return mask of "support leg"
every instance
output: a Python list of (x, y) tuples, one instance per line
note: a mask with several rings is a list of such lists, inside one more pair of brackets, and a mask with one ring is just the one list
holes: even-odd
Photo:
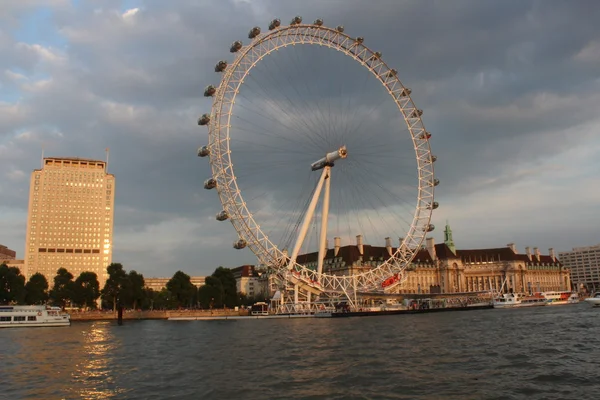
[(326, 250), (326, 249), (328, 218), (330, 195), (331, 167), (328, 166), (324, 168), (324, 174), (326, 171), (327, 175), (325, 178), (325, 190), (323, 202), (321, 227), (319, 247), (318, 262), (317, 274), (318, 276), (318, 282), (321, 282), (321, 277)]

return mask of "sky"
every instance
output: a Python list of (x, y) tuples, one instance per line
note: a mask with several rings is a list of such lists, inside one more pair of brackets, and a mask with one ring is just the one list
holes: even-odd
[[(424, 111), (423, 122), (432, 135), (431, 146), (437, 156), (436, 175), (442, 182), (434, 194), (441, 207), (434, 212), (432, 222), (438, 228), (430, 234), (441, 243), (445, 223), (449, 220), (458, 249), (500, 247), (514, 242), (521, 253), (526, 246), (562, 251), (599, 243), (600, 161), (600, 3), (594, 0), (416, 1), (307, 0), (300, 2), (272, 0), (166, 1), (3, 0), (0, 5), (0, 241), (23, 257), (30, 172), (39, 167), (42, 147), (46, 155), (105, 159), (105, 148), (110, 148), (109, 172), (117, 176), (113, 260), (148, 276), (170, 276), (179, 269), (191, 275), (208, 275), (219, 265), (234, 267), (256, 260), (250, 251), (231, 248), (237, 235), (231, 223), (215, 221), (215, 213), (222, 209), (216, 192), (203, 189), (203, 181), (212, 175), (207, 160), (196, 157), (196, 148), (207, 143), (207, 131), (197, 125), (198, 115), (210, 111), (211, 101), (203, 97), (204, 86), (220, 82), (213, 69), (218, 60), (234, 60), (228, 46), (235, 40), (247, 41), (248, 29), (259, 25), (265, 32), (270, 20), (278, 16), (284, 25), (296, 14), (308, 22), (321, 17), (328, 26), (344, 25), (346, 34), (364, 37), (366, 45), (378, 51), (411, 90), (414, 102)], [(299, 67), (291, 80), (327, 89), (323, 82), (337, 83), (344, 92), (330, 92), (358, 106), (372, 107), (374, 119), (370, 137), (390, 126), (388, 118), (350, 75), (350, 66), (322, 71), (318, 77)], [(257, 100), (259, 93), (284, 97), (286, 85), (264, 74), (264, 81), (246, 85), (245, 98)], [(259, 176), (265, 191), (273, 198), (288, 189), (273, 177)], [(298, 102), (285, 112), (307, 115)], [(260, 213), (262, 224), (273, 223), (273, 213)], [(282, 78), (292, 70), (272, 68)], [(311, 65), (311, 52), (302, 61)], [(263, 108), (255, 100), (255, 111)]]

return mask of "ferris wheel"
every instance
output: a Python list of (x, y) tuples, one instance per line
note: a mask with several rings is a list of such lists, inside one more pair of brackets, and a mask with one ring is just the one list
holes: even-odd
[[(309, 25), (296, 15), (286, 27), (277, 19), (272, 20), (266, 32), (257, 27), (250, 29), (247, 44), (236, 40), (229, 49), (236, 56), (231, 63), (223, 60), (216, 63), (215, 72), (222, 74), (220, 85), (205, 87), (204, 96), (213, 97), (212, 110), (199, 118), (198, 125), (208, 126), (208, 144), (198, 149), (198, 157), (209, 157), (212, 176), (204, 182), (204, 189), (217, 189), (222, 208), (215, 217), (219, 221), (230, 220), (239, 237), (232, 245), (236, 249), (250, 248), (261, 264), (266, 266), (296, 291), (295, 302), (299, 292), (316, 295), (384, 291), (401, 283), (407, 277), (403, 272), (417, 254), (427, 234), (432, 231), (431, 216), (438, 203), (434, 201), (434, 189), (440, 182), (434, 176), (435, 157), (430, 152), (430, 133), (425, 129), (420, 116), (424, 113), (413, 104), (410, 90), (400, 82), (397, 71), (383, 61), (382, 54), (367, 47), (362, 37), (352, 37), (344, 33), (344, 27), (328, 28), (320, 18)], [(341, 245), (356, 237), (356, 243), (347, 252), (357, 251), (358, 266), (351, 267)], [(385, 239), (385, 253), (365, 250), (367, 238), (372, 246)], [(390, 233), (398, 235), (398, 244), (392, 247)], [(333, 249), (328, 239), (335, 234)]]

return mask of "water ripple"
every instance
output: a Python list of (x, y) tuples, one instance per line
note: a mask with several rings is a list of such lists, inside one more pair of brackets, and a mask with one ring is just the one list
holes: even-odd
[(14, 329), (0, 331), (2, 394), (11, 399), (28, 398), (61, 399), (299, 399), (496, 399), (597, 398), (600, 336), (600, 311), (582, 304), (573, 306), (535, 308), (519, 310), (486, 310), (457, 313), (394, 316), (348, 319), (217, 321), (170, 322), (166, 321), (127, 321), (122, 327), (110, 322), (75, 323), (69, 328)]

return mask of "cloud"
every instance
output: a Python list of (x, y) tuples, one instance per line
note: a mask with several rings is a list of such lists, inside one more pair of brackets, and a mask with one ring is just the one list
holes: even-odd
[[(237, 235), (228, 222), (218, 223), (213, 216), (222, 208), (216, 193), (202, 189), (202, 181), (212, 174), (208, 162), (195, 156), (197, 147), (207, 143), (207, 131), (195, 124), (199, 115), (210, 110), (211, 103), (201, 95), (205, 86), (220, 81), (213, 68), (218, 60), (233, 60), (229, 45), (237, 39), (247, 44), (248, 29), (257, 25), (265, 30), (269, 21), (279, 15), (284, 25), (298, 13), (308, 22), (321, 17), (328, 26), (344, 25), (348, 34), (365, 37), (365, 44), (382, 53), (385, 61), (398, 71), (403, 83), (413, 89), (413, 100), (424, 111), (423, 122), (433, 135), (431, 142), (441, 183), (435, 192), (442, 206), (434, 215), (437, 238), (446, 218), (451, 220), (459, 247), (500, 246), (511, 241), (564, 250), (575, 245), (587, 245), (599, 221), (589, 213), (598, 195), (592, 180), (598, 169), (598, 56), (600, 5), (595, 1), (581, 1), (574, 4), (557, 1), (449, 2), (441, 1), (404, 2), (381, 0), (376, 8), (362, 1), (337, 0), (290, 3), (271, 0), (188, 1), (168, 2), (150, 0), (124, 10), (120, 1), (72, 4), (66, 1), (0, 1), (0, 131), (0, 188), (4, 194), (0, 206), (12, 229), (0, 231), (0, 243), (22, 250), (28, 196), (28, 172), (38, 167), (42, 145), (47, 155), (105, 158), (104, 149), (110, 147), (109, 170), (117, 176), (114, 257), (130, 268), (156, 276), (169, 276), (180, 268), (193, 275), (209, 274), (217, 265), (233, 266), (255, 261), (251, 253), (230, 248)], [(284, 50), (258, 66), (240, 94), (232, 127), (247, 130), (232, 144), (245, 199), (270, 233), (301, 218), (299, 205), (311, 195), (309, 172), (303, 169), (321, 150), (342, 136), (354, 143), (355, 160), (337, 164), (334, 171), (347, 189), (333, 188), (342, 199), (333, 204), (341, 218), (331, 222), (332, 231), (369, 230), (374, 242), (396, 235), (412, 212), (416, 196), (406, 186), (415, 176), (409, 147), (393, 153), (391, 131), (401, 131), (390, 103), (377, 104), (382, 88), (363, 79), (360, 71), (323, 49), (297, 49)], [(52, 11), (38, 23), (41, 32), (52, 32), (56, 40), (15, 34), (40, 13), (40, 6)], [(362, 227), (344, 228), (349, 215), (361, 215)], [(325, 126), (338, 130), (337, 134), (317, 136)], [(403, 162), (387, 161), (390, 154), (406, 156)], [(387, 207), (394, 194), (398, 203)]]

